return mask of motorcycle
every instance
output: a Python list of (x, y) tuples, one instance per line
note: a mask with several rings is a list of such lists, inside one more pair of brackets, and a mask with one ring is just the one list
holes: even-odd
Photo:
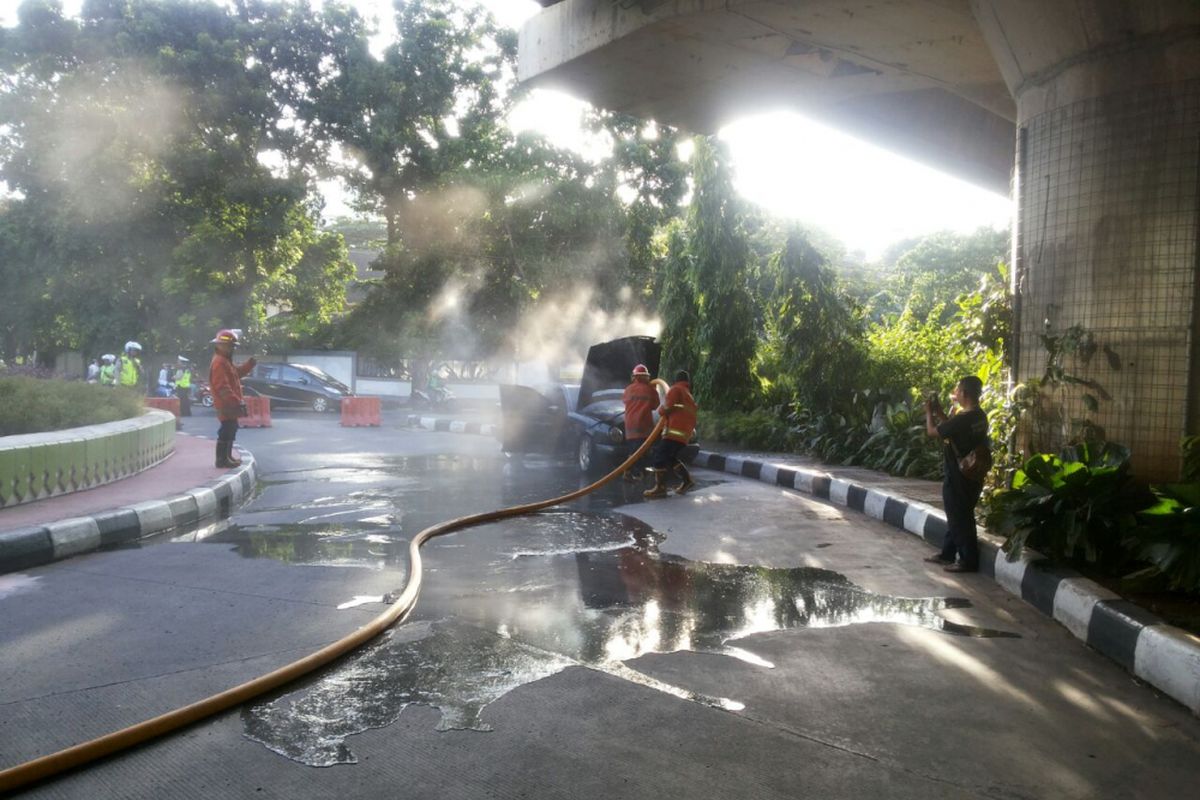
[(195, 391), (196, 398), (205, 408), (212, 408), (214, 403), (213, 397), (208, 383), (201, 382), (197, 384)]
[(424, 390), (415, 388), (410, 392), (409, 405), (414, 408), (424, 408), (434, 410), (445, 410), (455, 399), (454, 394), (445, 385), (427, 386)]

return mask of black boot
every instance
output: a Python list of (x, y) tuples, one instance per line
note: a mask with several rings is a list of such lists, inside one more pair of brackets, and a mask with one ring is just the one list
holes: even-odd
[(226, 469), (238, 466), (241, 462), (235, 463), (231, 460), (230, 456), (232, 448), (232, 442), (225, 440), (218, 440), (217, 445), (215, 467), (222, 469)]
[(662, 469), (650, 469), (654, 477), (655, 483), (654, 487), (645, 491), (642, 495), (648, 499), (664, 498), (667, 494), (666, 481), (667, 471)]
[(676, 494), (680, 495), (684, 494), (692, 488), (696, 484), (685, 465), (681, 463), (677, 463), (675, 467), (675, 472), (679, 474), (682, 478), (681, 483), (672, 488)]

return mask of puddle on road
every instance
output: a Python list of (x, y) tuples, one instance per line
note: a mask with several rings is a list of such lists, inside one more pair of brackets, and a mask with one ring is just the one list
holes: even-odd
[[(408, 705), (419, 704), (440, 710), (438, 729), (491, 730), (481, 716), (486, 706), (518, 687), (577, 665), (629, 680), (687, 700), (729, 710), (741, 709), (739, 701), (660, 682), (626, 664), (642, 655), (686, 651), (726, 655), (763, 668), (773, 666), (740, 640), (758, 633), (874, 622), (911, 625), (961, 636), (1006, 637), (1014, 634), (952, 623), (939, 616), (940, 610), (970, 606), (964, 598), (886, 596), (867, 591), (836, 572), (811, 567), (775, 568), (695, 562), (658, 554), (659, 537), (642, 522), (619, 515), (569, 512), (506, 521), (465, 535), (462, 548), (428, 556), (432, 563), (445, 558), (453, 566), (429, 581), (416, 613), (420, 616), (298, 691), (244, 709), (245, 736), (291, 759), (317, 767), (356, 761), (346, 737), (393, 723)], [(347, 602), (354, 605), (383, 598), (359, 598)]]
[(23, 573), (11, 573), (0, 575), (0, 599), (37, 588), (39, 577), (35, 576), (31, 576)]

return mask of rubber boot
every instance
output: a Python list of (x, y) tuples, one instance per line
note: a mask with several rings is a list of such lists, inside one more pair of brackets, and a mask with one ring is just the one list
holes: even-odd
[(627, 482), (636, 482), (640, 480), (639, 472), (636, 468), (632, 468), (623, 472), (623, 480)]
[(222, 469), (227, 469), (234, 466), (229, 459), (230, 450), (232, 446), (232, 442), (224, 440), (218, 440), (216, 446), (216, 454), (215, 467)]
[(643, 496), (648, 499), (652, 499), (661, 498), (667, 496), (666, 479), (667, 475), (666, 470), (658, 469), (652, 469), (651, 472), (653, 473), (655, 484), (651, 489), (644, 491)]
[(678, 463), (675, 467), (675, 472), (679, 474), (682, 478), (681, 483), (672, 488), (677, 495), (683, 495), (695, 485), (695, 482), (684, 464)]

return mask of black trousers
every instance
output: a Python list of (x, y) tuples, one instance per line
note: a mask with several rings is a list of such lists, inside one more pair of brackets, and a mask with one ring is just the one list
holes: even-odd
[(219, 442), (228, 442), (232, 443), (235, 439), (239, 426), (237, 419), (225, 420), (221, 421), (217, 437)]
[(678, 454), (687, 444), (674, 440), (664, 438), (659, 440), (655, 447), (654, 457), (652, 463), (652, 468), (656, 469), (667, 470), (673, 469), (679, 463)]
[(948, 471), (942, 487), (943, 499), (948, 528), (941, 552), (942, 560), (951, 561), (957, 558), (964, 567), (977, 570), (979, 562), (977, 527), (974, 513), (982, 491), (982, 484), (976, 484), (968, 481), (958, 472), (951, 473)]
[(187, 417), (191, 417), (191, 391), (190, 387), (182, 388), (177, 387), (175, 391), (180, 403), (180, 414)]

